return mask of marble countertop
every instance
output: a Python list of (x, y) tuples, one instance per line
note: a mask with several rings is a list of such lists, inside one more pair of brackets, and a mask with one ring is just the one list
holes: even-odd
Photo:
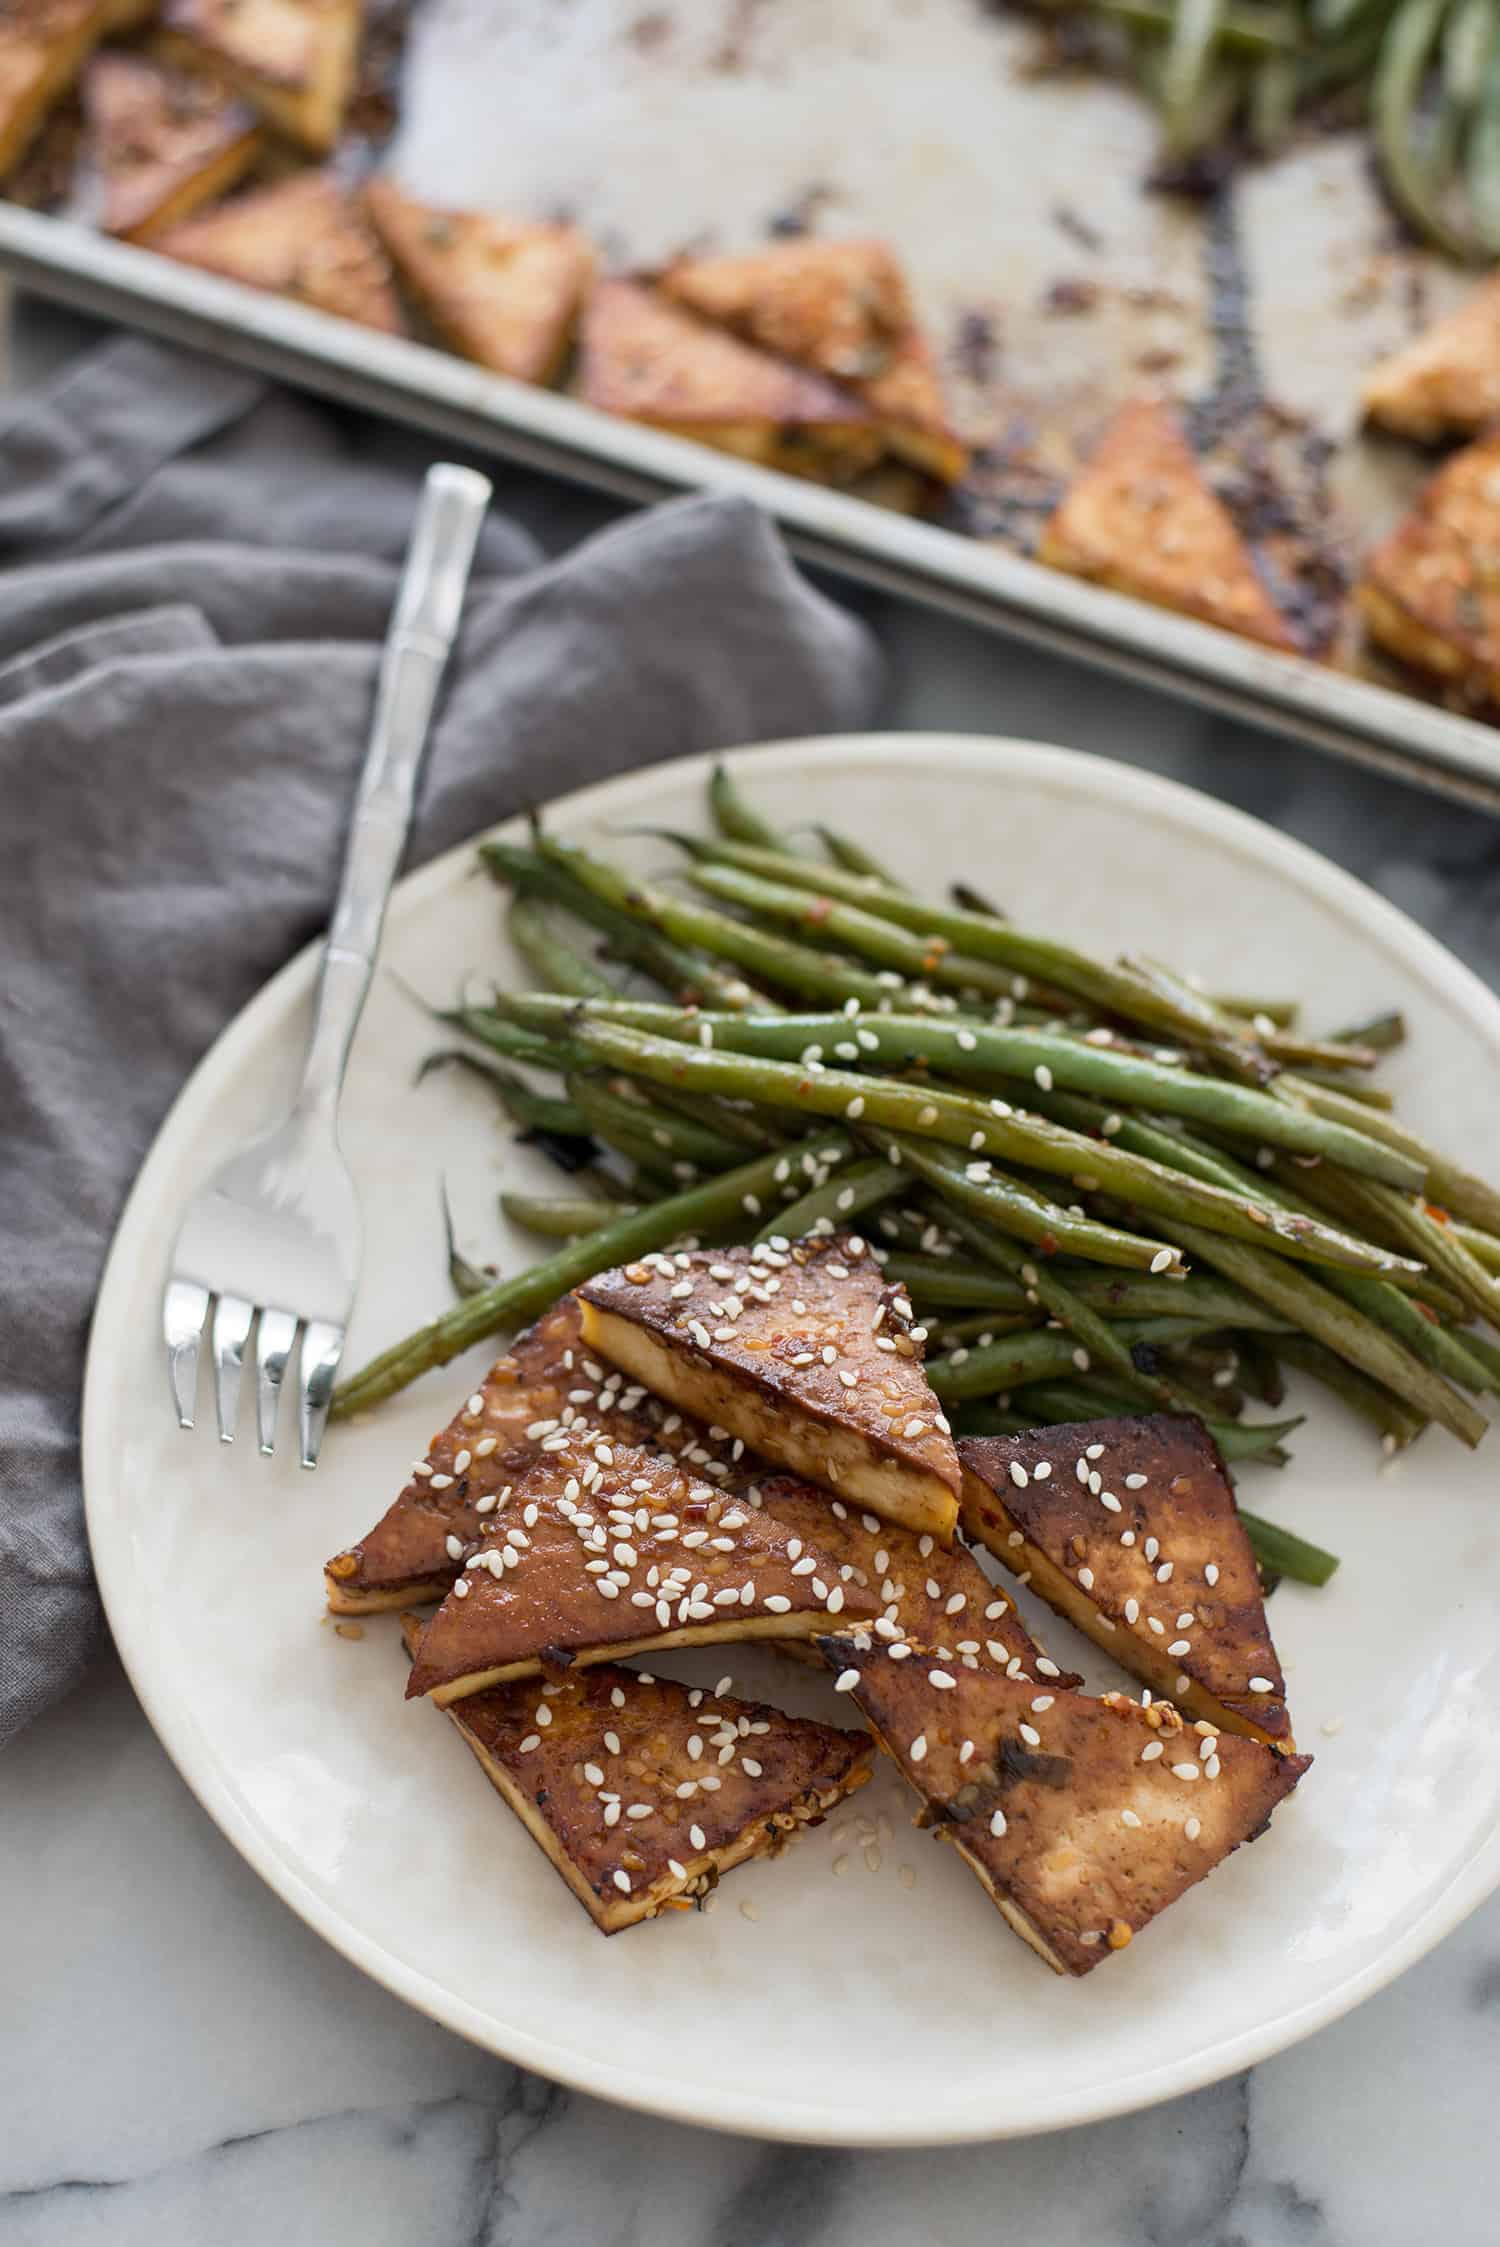
[[(935, 2153), (855, 2153), (778, 2147), (643, 2119), (560, 2089), (474, 2050), (367, 1982), (278, 1903), (220, 1837), (165, 1759), (111, 1653), (101, 1655), (85, 1688), (20, 1738), (0, 1763), (0, 1921), (5, 1931), (0, 2030), (0, 2247), (262, 2246), (270, 2239), (399, 2247), (884, 2247), (929, 2239), (958, 2247), (1012, 2237), (1063, 2247), (1489, 2247), (1500, 2235), (1500, 2141), (1490, 2114), (1500, 2054), (1500, 1896), (1401, 1981), (1339, 2024), (1264, 2066), (1154, 2111), (1052, 2138)], [(1331, 855), (1397, 902), (1493, 983), (1500, 983), (1500, 824), (945, 620), (889, 605), (873, 612), (893, 662), (892, 724), (1053, 738), (1165, 773), (1234, 802)], [(6, 379), (31, 380), (82, 340), (81, 325), (27, 307), (11, 326)], [(559, 540), (585, 525), (590, 505), (539, 484), (529, 513)]]

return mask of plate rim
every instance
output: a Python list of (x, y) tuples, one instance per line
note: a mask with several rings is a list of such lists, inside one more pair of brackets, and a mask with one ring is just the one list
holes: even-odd
[[(802, 2102), (795, 2106), (734, 2086), (707, 2089), (693, 2078), (637, 2084), (627, 2067), (504, 2023), (395, 1954), (319, 1893), (241, 1807), (221, 1773), (206, 1735), (156, 1672), (149, 1639), (131, 1605), (129, 1550), (108, 1521), (102, 1494), (110, 1479), (103, 1358), (130, 1295), (140, 1234), (149, 1247), (156, 1174), (170, 1168), (173, 1140), (234, 1064), (241, 1041), (312, 988), (322, 937), (297, 951), (223, 1027), (179, 1089), (152, 1139), (115, 1226), (91, 1317), (83, 1382), (80, 1453), (86, 1527), (101, 1601), (123, 1667), (156, 1737), (184, 1783), (227, 1841), (281, 1901), (351, 1964), (416, 2010), (496, 2056), (588, 2094), (664, 2119), (786, 2143), (873, 2148), (926, 2148), (1044, 2134), (1129, 2114), (1206, 2087), (1291, 2047), (1384, 1989), (1457, 1927), (1500, 1885), (1500, 1830), (1482, 1837), (1425, 1906), (1377, 1956), (1317, 1998), (1200, 2049), (1187, 2060), (1163, 2060), (1073, 2102), (1051, 2090), (1022, 2116), (851, 2130), (847, 2119)], [(547, 807), (569, 823), (608, 815), (616, 797), (630, 798), (661, 771), (706, 780), (715, 764), (797, 767), (810, 757), (996, 764), (1009, 756), (1076, 782), (1095, 796), (1145, 798), (1193, 819), (1242, 855), (1282, 869), (1355, 919), (1364, 935), (1396, 949), (1437, 984), (1500, 1054), (1500, 996), (1405, 912), (1315, 849), (1196, 787), (1093, 752), (1006, 734), (885, 730), (787, 738), (666, 760), (570, 791)], [(524, 822), (519, 814), (489, 824), (400, 878), (391, 902), (403, 913), (420, 910), (483, 838)]]

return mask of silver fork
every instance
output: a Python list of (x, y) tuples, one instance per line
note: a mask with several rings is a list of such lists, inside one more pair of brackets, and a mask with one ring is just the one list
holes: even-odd
[(383, 653), (375, 711), (324, 957), (301, 1086), (290, 1114), (227, 1161), (190, 1203), (179, 1231), (164, 1297), (164, 1332), (179, 1423), (192, 1428), (200, 1344), (212, 1301), (212, 1347), (220, 1440), (233, 1442), (247, 1345), (255, 1322), (259, 1450), (273, 1452), (281, 1386), (301, 1326), (299, 1429), (302, 1466), (316, 1466), (358, 1276), (361, 1228), (356, 1190), (337, 1140), (337, 1109), (348, 1053), (370, 983), (386, 905), (408, 832), (415, 785), (441, 676), (457, 629), (477, 537), (492, 488), (484, 477), (463, 467), (439, 463), (426, 478)]

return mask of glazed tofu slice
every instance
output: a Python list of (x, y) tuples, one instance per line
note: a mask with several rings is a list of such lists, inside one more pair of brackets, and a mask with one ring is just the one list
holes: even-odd
[(964, 1470), (964, 1530), (1027, 1580), (1031, 1589), (1150, 1687), (1215, 1726), (1287, 1751), (1293, 1744), (1282, 1670), (1269, 1632), (1257, 1569), (1220, 1456), (1200, 1421), (1190, 1417), (1150, 1415), (1062, 1425), (1007, 1438), (965, 1439), (959, 1447)]
[(1363, 386), (1363, 402), (1367, 416), (1391, 431), (1428, 443), (1451, 434), (1476, 434), (1500, 413), (1500, 275), (1497, 271), (1453, 312), (1374, 368)]
[(833, 484), (848, 483), (873, 464), (883, 449), (876, 423), (859, 401), (817, 375), (772, 357), (690, 314), (649, 288), (627, 281), (602, 281), (585, 306), (581, 332), (579, 396), (603, 411), (720, 449), (759, 465)]
[(727, 1445), (599, 1359), (583, 1344), (578, 1299), (565, 1296), (514, 1342), (435, 1437), (391, 1506), (365, 1538), (332, 1557), (325, 1570), (328, 1606), (335, 1613), (356, 1614), (443, 1597), (469, 1557), (486, 1540), (501, 1490), (513, 1483), (529, 1459), (547, 1459), (575, 1439), (626, 1442), (676, 1455), (719, 1488), (730, 1487), (739, 1471)]
[(687, 1463), (587, 1431), (526, 1462), (487, 1519), (488, 1534), (424, 1632), (408, 1684), (409, 1696), (431, 1695), (441, 1705), (512, 1679), (670, 1646), (759, 1638), (807, 1637), (875, 1614), (874, 1599), (841, 1580), (834, 1560), (791, 1536), (774, 1519), (720, 1488)]
[(362, 0), (166, 0), (163, 16), (168, 38), (182, 60), (213, 63), (275, 128), (315, 154), (327, 154), (337, 140), (353, 87), (363, 12)]
[(944, 1662), (970, 1668), (993, 1668), (1009, 1676), (1077, 1685), (1077, 1675), (1063, 1672), (1033, 1640), (1009, 1595), (990, 1581), (969, 1550), (958, 1541), (945, 1551), (929, 1533), (916, 1534), (791, 1477), (776, 1476), (753, 1485), (746, 1495), (795, 1536), (815, 1545), (839, 1565), (840, 1579), (879, 1600), (880, 1612), (871, 1623), (857, 1625), (879, 1643), (906, 1651), (897, 1658), (908, 1659), (920, 1648)]
[(1260, 581), (1248, 549), (1227, 510), (1210, 489), (1170, 407), (1154, 400), (1135, 400), (1118, 411), (1046, 525), (1037, 549), (1039, 558), (1054, 567), (1283, 650), (1294, 650), (1295, 642)]
[(1476, 707), (1500, 702), (1500, 434), (1464, 447), (1427, 483), (1410, 514), (1368, 559), (1358, 593), (1360, 606), (1373, 637), (1389, 651)]
[(1012, 1928), (1059, 1974), (1089, 1973), (1245, 1841), (1259, 1837), (1275, 1808), (1297, 1784), (1311, 1759), (1277, 1755), (1257, 1742), (1189, 1726), (1171, 1706), (1048, 1690), (988, 1672), (941, 1671), (942, 1691), (935, 1696), (918, 1663), (893, 1664), (886, 1650), (830, 1640), (827, 1654), (858, 1674), (851, 1695), (924, 1803), (921, 1818), (967, 1860)]
[(404, 284), (446, 343), (460, 354), (491, 370), (531, 383), (547, 383), (561, 373), (594, 268), (594, 252), (585, 235), (572, 226), (531, 224), (477, 213), (438, 209), (404, 194), (388, 180), (378, 178), (365, 188), (365, 206)]
[(153, 246), (171, 257), (256, 288), (288, 296), (376, 329), (398, 334), (404, 330), (385, 253), (354, 202), (325, 174), (310, 170), (246, 195), (155, 237)]
[[(446, 1711), (490, 1781), (605, 1935), (704, 1898), (727, 1871), (754, 1858), (773, 1857), (869, 1779), (874, 1749), (868, 1735), (786, 1715), (770, 1706), (696, 1689), (610, 1664), (562, 1678), (497, 1687), (471, 1696)], [(402, 1622), (410, 1651), (421, 1633), (409, 1617)]]
[(888, 451), (943, 482), (957, 481), (968, 464), (968, 448), (950, 425), (933, 355), (915, 320), (906, 278), (888, 245), (877, 240), (801, 241), (776, 244), (745, 255), (680, 260), (663, 275), (662, 291), (703, 317), (725, 326), (762, 348), (846, 384), (876, 418)]
[(661, 1255), (602, 1274), (579, 1289), (585, 1341), (658, 1394), (834, 1495), (948, 1545), (956, 1519), (960, 1469), (949, 1426), (926, 1381), (909, 1301), (900, 1287), (887, 1287), (864, 1242), (837, 1235), (772, 1246)]
[(142, 242), (186, 219), (203, 205), (217, 200), (238, 182), (260, 153), (264, 140), (253, 111), (220, 81), (137, 52), (106, 50), (92, 57), (83, 76), (82, 95), (88, 150), (99, 197), (98, 221), (104, 231), (127, 240)]
[(23, 157), (50, 112), (74, 84), (89, 55), (110, 31), (140, 22), (150, 11), (150, 0), (11, 0), (0, 12), (0, 178), (9, 174)]

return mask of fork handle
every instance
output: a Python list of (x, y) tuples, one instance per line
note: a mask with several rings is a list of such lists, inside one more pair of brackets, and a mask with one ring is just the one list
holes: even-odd
[(427, 473), (383, 651), (370, 737), (358, 787), (335, 906), (324, 955), (298, 1108), (331, 1110), (336, 1106), (351, 1042), (371, 980), (388, 898), (405, 847), (418, 775), (441, 677), (457, 631), (476, 542), (493, 487), (473, 469), (437, 463)]

